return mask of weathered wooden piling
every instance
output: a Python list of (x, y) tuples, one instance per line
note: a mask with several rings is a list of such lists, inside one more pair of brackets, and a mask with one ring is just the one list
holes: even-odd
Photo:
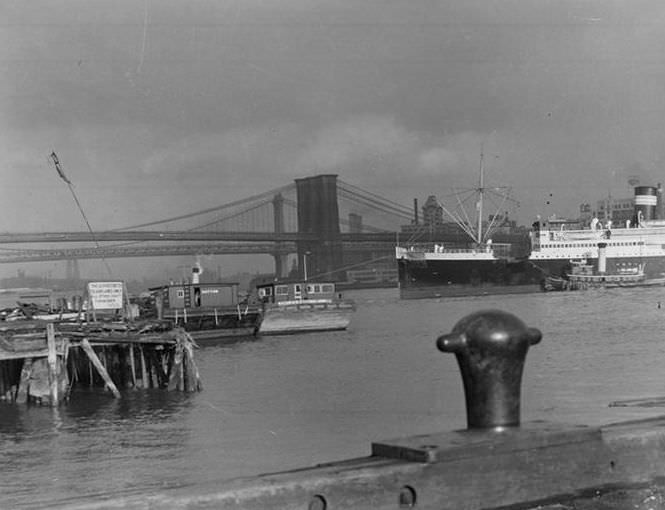
[(17, 403), (23, 403), (27, 402), (28, 394), (28, 387), (31, 374), (32, 370), (32, 358), (25, 358), (21, 372), (19, 386), (16, 395), (15, 399)]
[(71, 510), (128, 509), (228, 509), (261, 510), (269, 508), (309, 510), (367, 509), (389, 510), (408, 508), (439, 510), (522, 509), (560, 510), (665, 509), (665, 416), (597, 427), (543, 422), (519, 423), (519, 389), (526, 350), (540, 340), (540, 331), (526, 326), (514, 316), (493, 310), (467, 316), (449, 333), (438, 338), (439, 350), (456, 353), (462, 374), (467, 402), (468, 429), (379, 441), (371, 444), (371, 455), (302, 469), (145, 494), (118, 495), (113, 498), (72, 500), (59, 507)]
[[(202, 387), (193, 357), (195, 343), (185, 331), (164, 321), (118, 322), (71, 322), (19, 321), (0, 325), (0, 397), (6, 401), (18, 403), (32, 402), (56, 406), (69, 397), (74, 384), (105, 387), (117, 398), (121, 398), (121, 388), (164, 388), (198, 392)], [(140, 356), (140, 368), (136, 362), (136, 356)], [(178, 357), (177, 365), (173, 360)]]
[(48, 368), (49, 393), (51, 405), (58, 405), (59, 401), (58, 382), (58, 361), (56, 349), (55, 332), (53, 323), (48, 323), (46, 331), (47, 332)]
[(132, 380), (132, 384), (137, 388), (136, 369), (134, 353), (134, 345), (130, 344), (128, 347), (128, 349), (130, 357), (130, 367)]

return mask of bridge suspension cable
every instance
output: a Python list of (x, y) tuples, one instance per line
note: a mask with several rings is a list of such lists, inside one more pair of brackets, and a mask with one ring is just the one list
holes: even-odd
[(201, 225), (195, 226), (189, 230), (198, 230), (206, 228), (220, 223), (229, 220), (234, 219), (248, 213), (258, 209), (272, 202), (271, 198), (262, 201), (249, 207), (236, 212), (227, 216), (222, 217)]
[(214, 207), (191, 213), (145, 223), (114, 229), (116, 231), (129, 230), (152, 226), (180, 220), (187, 219), (230, 208), (257, 200), (262, 200), (269, 196), (274, 196), (275, 194), (292, 190), (295, 186), (293, 183), (285, 186), (255, 195), (250, 197)]
[(392, 214), (404, 219), (411, 219), (413, 216), (411, 209), (407, 207), (358, 187), (342, 181), (338, 181), (338, 188), (340, 195), (363, 205), (368, 206), (386, 213)]

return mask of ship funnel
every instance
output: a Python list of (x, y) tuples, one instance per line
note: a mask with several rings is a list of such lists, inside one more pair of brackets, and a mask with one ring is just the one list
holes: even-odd
[(200, 283), (200, 277), (203, 272), (202, 266), (198, 261), (195, 266), (192, 269), (192, 284), (196, 284)]
[(606, 272), (606, 249), (607, 243), (598, 243), (598, 274), (604, 275)]
[(657, 191), (655, 187), (651, 186), (637, 186), (635, 189), (635, 214), (639, 224), (639, 220), (648, 221), (656, 219), (657, 197)]

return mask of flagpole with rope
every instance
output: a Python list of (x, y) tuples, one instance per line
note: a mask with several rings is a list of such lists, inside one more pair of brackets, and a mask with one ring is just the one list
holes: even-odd
[[(97, 249), (101, 249), (94, 232), (83, 209), (73, 188), (73, 184), (67, 177), (62, 169), (59, 159), (55, 152), (53, 150), (50, 156), (54, 163), (57, 172), (59, 176), (67, 185), (91, 235)], [(104, 257), (100, 256), (110, 276), (113, 276), (111, 269)]]

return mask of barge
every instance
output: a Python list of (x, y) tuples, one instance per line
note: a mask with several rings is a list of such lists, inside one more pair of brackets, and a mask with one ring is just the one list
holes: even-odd
[(239, 284), (230, 282), (202, 283), (199, 278), (202, 272), (200, 264), (192, 268), (192, 281), (176, 283), (172, 282), (163, 286), (149, 289), (154, 299), (158, 318), (171, 321), (176, 326), (182, 328), (194, 338), (197, 342), (230, 339), (241, 337), (252, 337), (258, 332), (262, 317), (261, 309), (239, 296)]
[(343, 298), (336, 291), (335, 284), (331, 282), (291, 281), (275, 281), (257, 285), (257, 294), (262, 307), (262, 319), (258, 334), (267, 335), (289, 334), (307, 332), (343, 330), (347, 328), (355, 309), (355, 304), (353, 300)]

